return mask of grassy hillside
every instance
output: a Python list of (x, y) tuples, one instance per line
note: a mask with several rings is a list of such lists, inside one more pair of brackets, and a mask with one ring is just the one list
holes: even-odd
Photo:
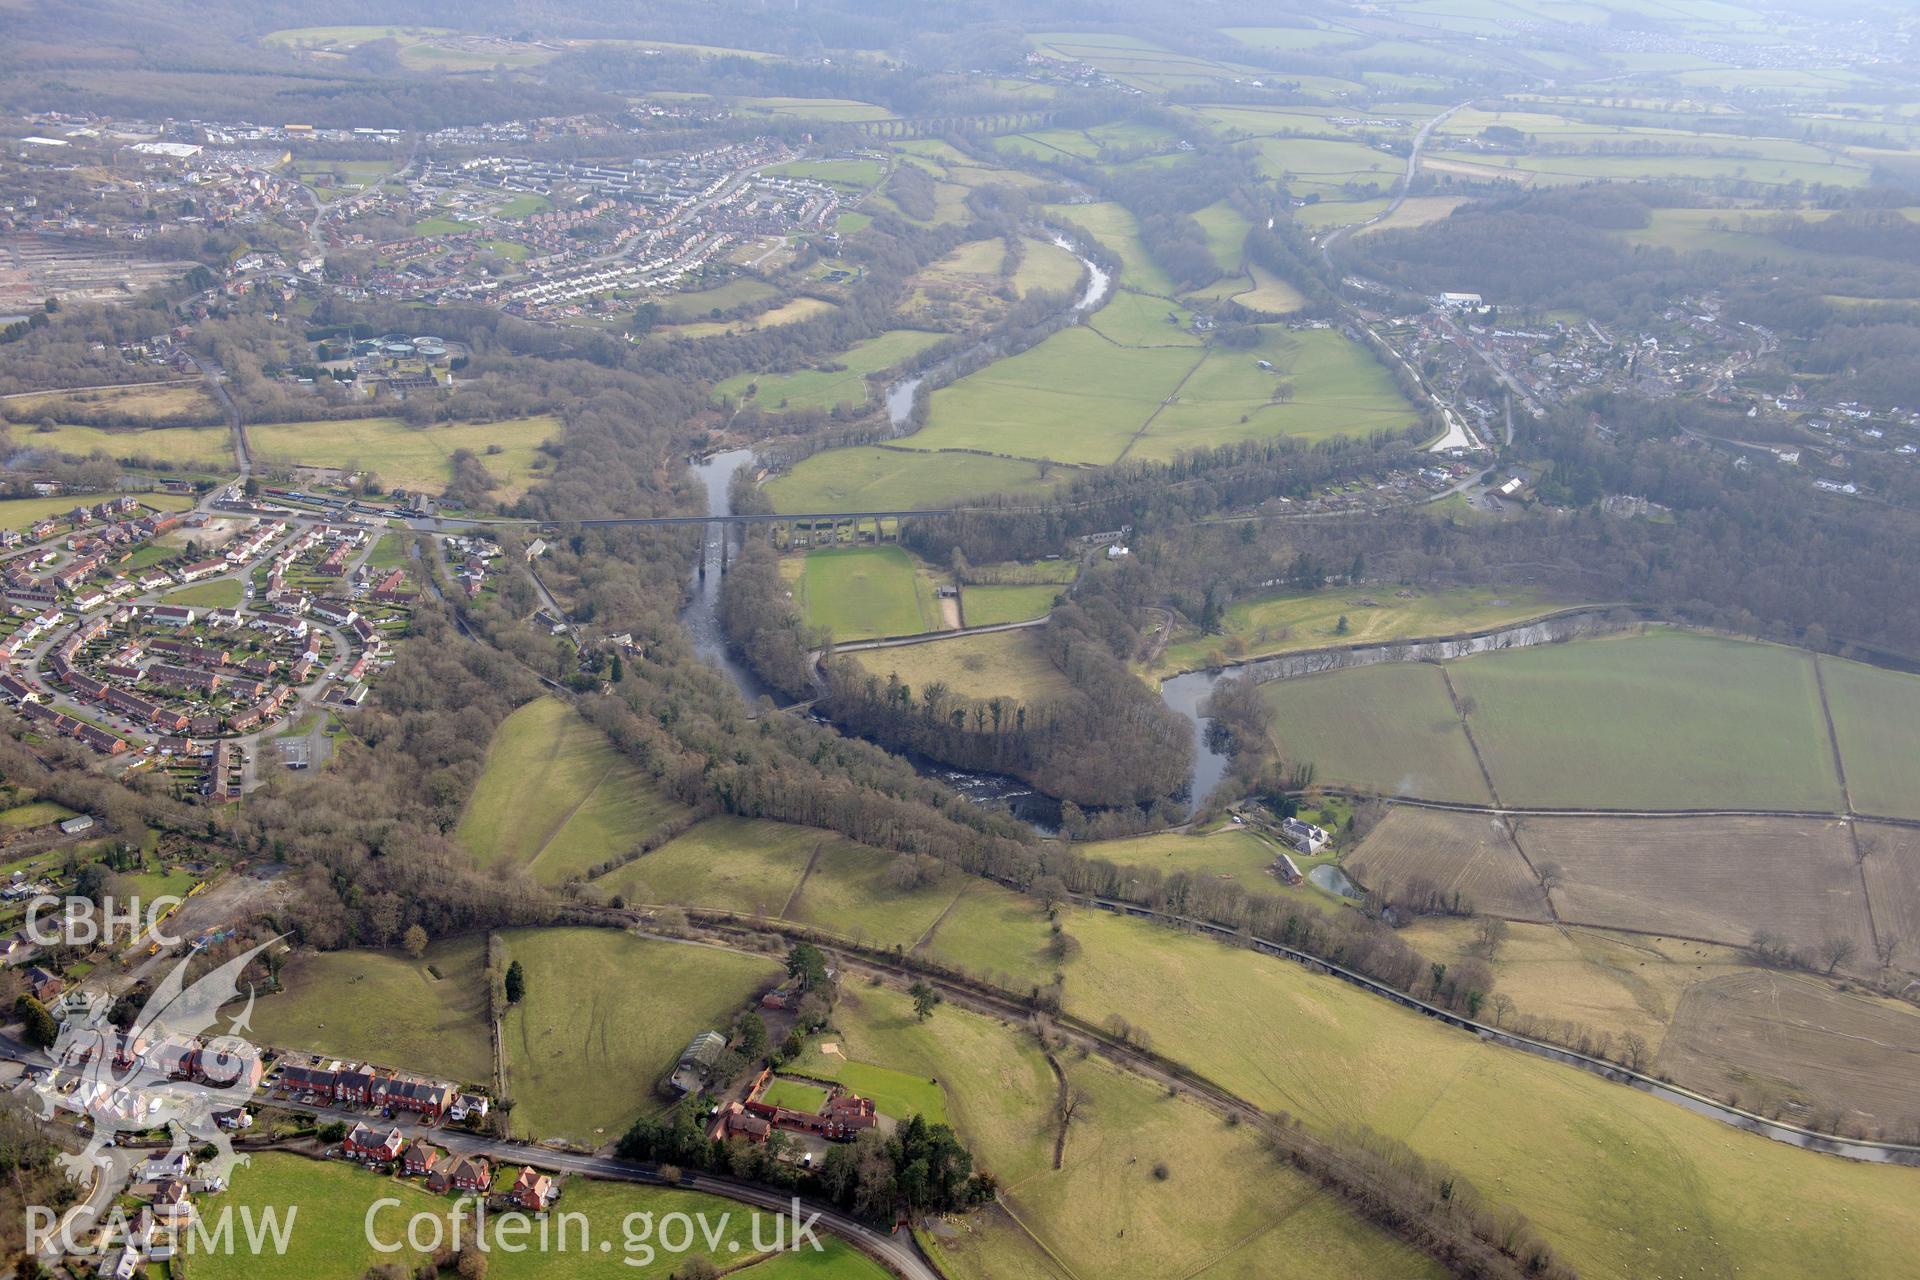
[(454, 834), (483, 866), (503, 865), (525, 868), (543, 882), (554, 883), (590, 874), (597, 866), (627, 851), (664, 824), (685, 814), (683, 808), (667, 799), (606, 737), (563, 702), (544, 696), (517, 709), (501, 725), (489, 750), (487, 765)]

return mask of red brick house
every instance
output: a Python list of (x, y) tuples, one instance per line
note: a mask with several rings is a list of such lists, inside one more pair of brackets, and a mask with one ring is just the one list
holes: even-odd
[(26, 971), (25, 978), (28, 992), (36, 1000), (45, 1005), (61, 995), (65, 988), (63, 979), (39, 966), (33, 966)]
[(323, 1068), (289, 1065), (283, 1069), (280, 1086), (296, 1094), (313, 1093), (326, 1100), (332, 1100), (337, 1084), (337, 1073)]
[[(337, 1101), (370, 1105), (374, 1100), (375, 1086), (379, 1078), (377, 1073), (370, 1068), (351, 1068), (336, 1074), (334, 1096)], [(222, 766), (221, 755), (227, 755), (226, 763), (230, 768), (230, 744), (222, 743), (216, 753), (216, 770)], [(216, 779), (217, 784), (223, 780)]]
[(384, 1101), (386, 1106), (432, 1117), (437, 1120), (444, 1116), (456, 1096), (453, 1086), (437, 1081), (396, 1079), (388, 1087)]
[(437, 1168), (448, 1161), (449, 1155), (445, 1150), (424, 1141), (416, 1141), (408, 1145), (403, 1162), (404, 1172), (410, 1176), (430, 1175)]
[(405, 1140), (397, 1127), (381, 1131), (363, 1122), (354, 1126), (342, 1143), (342, 1152), (349, 1157), (373, 1163), (390, 1162), (400, 1157)]
[(555, 1189), (552, 1178), (529, 1167), (523, 1167), (509, 1194), (510, 1199), (523, 1210), (536, 1211), (545, 1209), (554, 1197)]
[(491, 1185), (493, 1173), (490, 1163), (484, 1158), (464, 1155), (442, 1161), (427, 1177), (428, 1189), (436, 1193), (443, 1193), (450, 1188), (465, 1191), (484, 1191)]

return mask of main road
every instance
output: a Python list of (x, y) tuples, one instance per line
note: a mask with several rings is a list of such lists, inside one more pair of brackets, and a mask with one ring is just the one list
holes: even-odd
[(1321, 242), (1320, 247), (1324, 263), (1331, 270), (1335, 269), (1331, 251), (1335, 243), (1357, 230), (1375, 225), (1391, 217), (1402, 205), (1410, 193), (1412, 183), (1416, 175), (1421, 154), (1434, 130), (1455, 114), (1472, 104), (1469, 100), (1454, 105), (1428, 120), (1416, 134), (1410, 149), (1401, 183), (1386, 209), (1361, 223), (1342, 226), (1334, 229)]

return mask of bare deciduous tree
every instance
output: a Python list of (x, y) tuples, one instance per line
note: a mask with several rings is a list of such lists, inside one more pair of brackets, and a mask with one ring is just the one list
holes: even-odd
[(1649, 1047), (1646, 1040), (1639, 1033), (1628, 1032), (1623, 1035), (1620, 1041), (1620, 1059), (1630, 1070), (1639, 1071), (1644, 1069), (1648, 1061)]

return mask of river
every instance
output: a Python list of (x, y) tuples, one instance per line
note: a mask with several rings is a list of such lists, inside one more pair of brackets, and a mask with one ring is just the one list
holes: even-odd
[[(696, 572), (690, 596), (680, 615), (699, 655), (722, 670), (751, 707), (764, 695), (778, 705), (787, 701), (757, 678), (750, 668), (730, 653), (719, 616), (719, 595), (723, 578), (721, 567), (723, 545), (729, 555), (739, 547), (733, 524), (705, 525), (705, 575)], [(973, 802), (1008, 812), (1043, 834), (1056, 834), (1060, 815), (1060, 804), (1018, 779), (1002, 775), (970, 773), (907, 752), (905, 757), (921, 775), (940, 781)], [(691, 468), (706, 487), (709, 513), (731, 514), (731, 480), (736, 473), (755, 464), (752, 450), (743, 448), (720, 452), (692, 461)]]
[(1230, 756), (1217, 749), (1208, 730), (1211, 722), (1201, 715), (1201, 708), (1219, 677), (1218, 673), (1198, 671), (1170, 678), (1162, 682), (1160, 690), (1164, 702), (1190, 723), (1194, 744), (1194, 764), (1189, 786), (1189, 801), (1195, 809), (1204, 803), (1224, 777), (1230, 764)]
[[(730, 523), (702, 525), (705, 542), (703, 558), (704, 573), (696, 572), (691, 597), (680, 615), (700, 656), (721, 668), (751, 707), (763, 696), (784, 701), (730, 653), (719, 617), (719, 595), (723, 579), (722, 558), (737, 549), (736, 526)], [(743, 448), (720, 452), (693, 461), (691, 468), (706, 487), (708, 512), (712, 514), (731, 514), (730, 486), (734, 474), (754, 464), (753, 451)]]
[[(696, 573), (691, 594), (680, 616), (699, 655), (722, 669), (750, 706), (766, 695), (777, 704), (786, 701), (762, 683), (749, 668), (730, 652), (719, 617), (722, 556), (738, 549), (735, 525), (705, 525), (704, 575)], [(1048, 835), (1058, 829), (1060, 805), (1018, 779), (1000, 775), (973, 773), (909, 755), (908, 759), (922, 775), (941, 781), (974, 802), (1005, 810)], [(929, 382), (942, 386), (963, 363), (997, 351), (996, 345), (983, 342), (896, 382), (885, 391), (885, 406), (890, 422), (897, 431), (908, 429), (916, 397)], [(718, 452), (693, 461), (691, 467), (706, 489), (708, 513), (731, 514), (731, 483), (735, 474), (754, 465), (754, 451), (744, 448)], [(1075, 254), (1088, 275), (1085, 287), (1067, 311), (1076, 318), (1105, 302), (1112, 286), (1111, 274), (1080, 252), (1062, 233), (1048, 229), (1052, 242)]]
[[(971, 366), (981, 355), (1004, 354), (995, 342), (981, 342), (888, 386), (884, 399), (889, 422), (896, 433), (905, 433), (910, 427), (914, 406), (921, 389), (929, 384), (944, 385), (958, 369)], [(1048, 229), (1051, 242), (1076, 256), (1087, 273), (1087, 282), (1080, 296), (1068, 309), (1068, 315), (1079, 316), (1094, 310), (1106, 300), (1112, 285), (1111, 275), (1074, 246), (1063, 233)]]

